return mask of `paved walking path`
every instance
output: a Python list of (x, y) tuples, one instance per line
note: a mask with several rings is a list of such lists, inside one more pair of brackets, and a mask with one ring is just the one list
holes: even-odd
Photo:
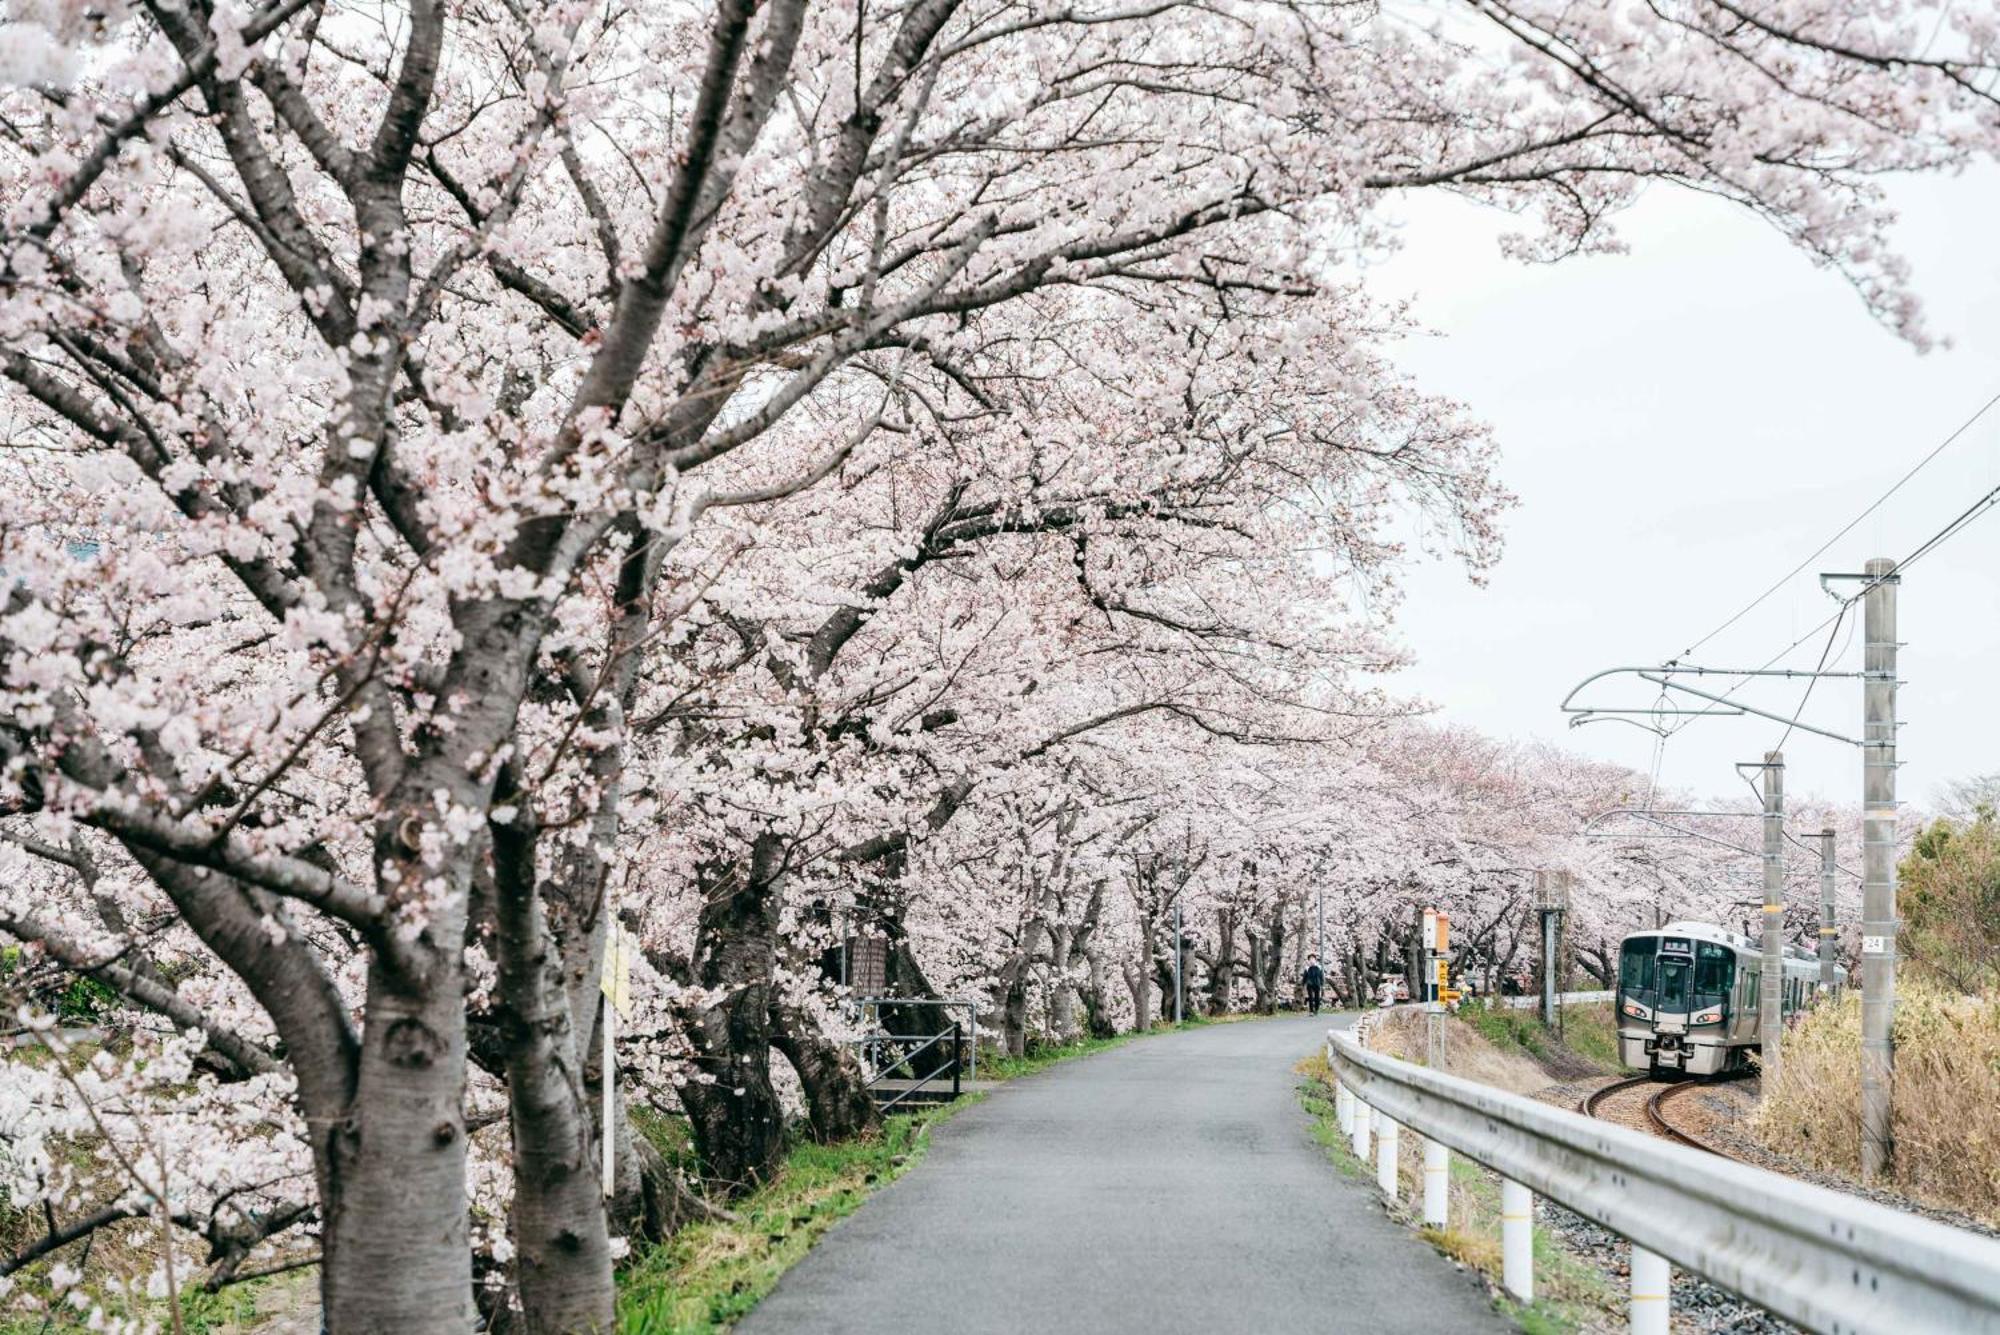
[(1370, 1186), (1338, 1175), (1310, 1134), (1291, 1066), (1319, 1043), (1329, 1020), (1301, 1016), (1215, 1026), (1145, 1039), (1010, 1083), (932, 1131), (935, 1142), (919, 1165), (832, 1230), (737, 1329), (743, 1335), (914, 1335), (1087, 1332), (1091, 1335), (1176, 1335), (1180, 1332), (1455, 1335), (1514, 1329), (1488, 1303), (1483, 1288), (1381, 1213)]

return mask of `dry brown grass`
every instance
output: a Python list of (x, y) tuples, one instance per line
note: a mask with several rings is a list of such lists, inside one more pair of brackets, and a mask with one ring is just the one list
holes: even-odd
[[(1451, 1074), (1518, 1094), (1531, 1095), (1550, 1084), (1555, 1077), (1524, 1048), (1499, 1046), (1455, 1015), (1446, 1017), (1446, 1068)], [(1417, 1010), (1396, 1010), (1381, 1016), (1370, 1046), (1387, 1055), (1421, 1064), (1425, 1061), (1425, 1016)]]
[[(1992, 1222), (2000, 1222), (2000, 1003), (1994, 998), (1963, 997), (1918, 983), (1902, 989), (1897, 1004), (1893, 1180), (1895, 1185), (1920, 1200), (1961, 1209)], [(1815, 1168), (1859, 1178), (1860, 997), (1851, 991), (1839, 1003), (1814, 1011), (1786, 1040), (1781, 1076), (1767, 1088), (1751, 1129), (1765, 1145)]]

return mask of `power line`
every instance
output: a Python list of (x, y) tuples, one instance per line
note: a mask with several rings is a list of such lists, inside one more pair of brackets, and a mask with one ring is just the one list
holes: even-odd
[[(2000, 504), (2000, 486), (1995, 486), (1925, 540), (1883, 574), (1868, 580), (1852, 594), (1842, 598), (1836, 611), (1815, 625), (1749, 673), (1737, 678), (1715, 702), (1677, 724), (1672, 730), (1709, 714), (1729, 699), (1759, 672), (1776, 664), (1831, 624), (1835, 626), (1815, 672), (1824, 669), (1839, 622), (1853, 605), (1879, 584), (1896, 577), (1916, 561), (1933, 552)], [(1794, 715), (1784, 735), (1788, 738), (1813, 688), (1809, 682), (1799, 710)], [(1988, 403), (2000, 402), (2000, 395)]]
[(2000, 402), (2000, 392), (1996, 392), (1980, 408), (1921, 459), (1891, 486), (1837, 532), (1762, 592), (1713, 629), (1682, 651), (1670, 664), (1687, 658), (1760, 605), (1877, 510)]
[(2000, 502), (2000, 485), (1986, 493), (1937, 533), (1927, 540), (1895, 566), (1891, 573), (1899, 572), (1962, 531)]
[(1834, 641), (1839, 635), (1841, 625), (1852, 605), (1850, 600), (1841, 603), (1835, 618), (1835, 623), (1822, 650), (1819, 661), (1814, 670), (1814, 675), (1808, 679), (1799, 704), (1776, 745), (1771, 750), (1781, 751), (1792, 733), (1820, 678), (1817, 674), (1824, 671), (1833, 651)]

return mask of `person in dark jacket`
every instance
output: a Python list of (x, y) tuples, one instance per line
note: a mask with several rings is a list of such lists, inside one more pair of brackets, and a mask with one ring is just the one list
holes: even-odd
[(1316, 1016), (1321, 1009), (1324, 975), (1316, 956), (1309, 957), (1308, 965), (1302, 977), (1310, 1013)]

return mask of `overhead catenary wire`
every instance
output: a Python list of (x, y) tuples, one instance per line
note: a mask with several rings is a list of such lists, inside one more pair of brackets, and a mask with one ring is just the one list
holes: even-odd
[(1763, 603), (1877, 510), (1979, 421), (2000, 402), (2000, 391), (1996, 393), (1849, 522), (1770, 585), (1718, 625), (1667, 662), (1669, 666), (1690, 656)]
[[(1854, 604), (1883, 582), (1896, 578), (1919, 560), (1935, 551), (2000, 504), (2000, 485), (1996, 485), (1983, 494), (1936, 531), (1917, 545), (1908, 555), (1893, 563), (1888, 571), (1878, 576), (1868, 579), (1853, 593), (1840, 598), (1838, 608), (1750, 672), (1738, 677), (1713, 703), (1690, 715), (1671, 727), (1669, 731), (1675, 731), (1698, 718), (1706, 716), (1725, 703), (1753, 677), (1754, 673), (1763, 671), (1778, 663), (1830, 625), (1834, 627), (1833, 634), (1829, 636), (1827, 650), (1823, 652), (1815, 672), (1824, 671), (1833, 636), (1838, 634), (1839, 623)], [(1812, 686), (1809, 682), (1799, 708), (1792, 717), (1785, 734), (1788, 738), (1811, 694)], [(1676, 658), (1665, 665), (1670, 675)], [(1987, 409), (2000, 400), (2000, 395), (1988, 402)], [(1803, 563), (1785, 578), (1805, 567)], [(1911, 474), (1906, 474), (1904, 481), (1915, 473), (1913, 469)], [(1978, 419), (1978, 413), (1966, 425)], [(1927, 459), (1936, 455), (1936, 449)], [(1814, 559), (1808, 556), (1807, 563)], [(1982, 415), (1986, 408), (1981, 408)]]
[(1799, 703), (1779, 740), (1772, 750), (1781, 751), (1794, 730), (1820, 678), (1818, 674), (1824, 671), (1833, 653), (1835, 640), (1839, 637), (1842, 624), (1853, 604), (1850, 599), (1840, 603), (1835, 620), (1814, 670), (1814, 675), (1808, 678)]

